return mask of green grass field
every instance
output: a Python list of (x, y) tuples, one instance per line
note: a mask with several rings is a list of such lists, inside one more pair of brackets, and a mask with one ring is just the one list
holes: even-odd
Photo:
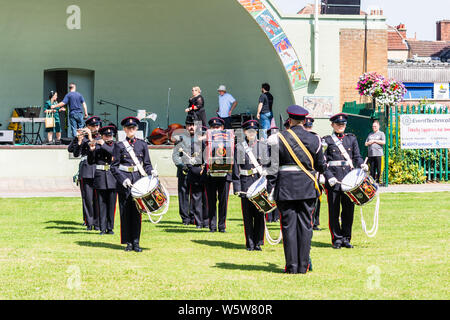
[[(449, 264), (448, 259), (450, 207), (450, 193), (381, 194), (380, 226), (376, 238), (368, 238), (362, 230), (358, 207), (356, 208), (352, 242), (356, 248), (335, 250), (331, 248), (328, 228), (326, 198), (322, 204), (321, 225), (324, 230), (314, 232), (311, 254), (314, 270), (305, 275), (284, 275), (284, 256), (282, 244), (272, 246), (266, 243), (262, 252), (247, 252), (245, 248), (241, 209), (239, 199), (231, 195), (228, 212), (227, 233), (209, 233), (207, 229), (196, 230), (194, 226), (182, 226), (178, 213), (177, 198), (172, 198), (172, 208), (159, 224), (153, 225), (144, 216), (141, 239), (142, 253), (125, 252), (120, 244), (119, 213), (116, 213), (115, 235), (100, 235), (95, 231), (87, 232), (81, 224), (81, 200), (76, 198), (0, 199), (0, 299), (166, 299), (170, 300), (213, 299), (289, 300), (297, 299), (449, 299)], [(364, 208), (366, 222), (371, 229), (374, 204), (370, 204)], [(271, 224), (272, 237), (278, 236), (279, 225)]]

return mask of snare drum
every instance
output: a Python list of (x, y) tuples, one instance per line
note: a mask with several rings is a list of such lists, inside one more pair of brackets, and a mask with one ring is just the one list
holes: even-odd
[(356, 205), (361, 206), (366, 204), (373, 200), (378, 190), (378, 186), (372, 177), (363, 170), (358, 168), (353, 170), (345, 176), (341, 183), (341, 189)]
[(131, 194), (134, 200), (139, 213), (144, 214), (148, 214), (153, 213), (162, 209), (164, 205), (168, 202), (168, 196), (165, 192), (164, 188), (160, 183), (157, 177), (150, 176), (146, 176), (138, 180), (133, 186), (131, 190)]
[(265, 214), (270, 212), (276, 209), (276, 204), (274, 201), (270, 201), (269, 198), (266, 187), (267, 187), (267, 182), (266, 177), (262, 176), (250, 186), (247, 192), (247, 197), (255, 206), (259, 211)]
[(206, 151), (206, 167), (208, 175), (215, 177), (223, 177), (232, 172), (232, 168), (234, 163), (234, 141), (235, 139), (233, 130), (207, 130)]

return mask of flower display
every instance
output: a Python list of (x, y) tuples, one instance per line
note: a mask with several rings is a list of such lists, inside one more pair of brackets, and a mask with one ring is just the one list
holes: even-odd
[(403, 98), (407, 91), (404, 85), (400, 82), (394, 79), (387, 79), (383, 76), (375, 72), (369, 72), (371, 73), (366, 73), (360, 76), (356, 88), (361, 96), (370, 96), (378, 102), (382, 104), (386, 104), (391, 105), (404, 100)]

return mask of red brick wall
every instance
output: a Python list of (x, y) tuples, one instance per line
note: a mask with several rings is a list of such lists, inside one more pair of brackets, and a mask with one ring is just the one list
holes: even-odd
[[(361, 102), (370, 102), (366, 97), (360, 97), (356, 89), (358, 79), (364, 72), (364, 45), (365, 41), (364, 36), (365, 32), (361, 29), (340, 29), (340, 103), (341, 107), (346, 102), (354, 101)], [(376, 72), (387, 77), (387, 30), (368, 30), (367, 43), (367, 72)]]
[(435, 40), (441, 41), (439, 40), (446, 41), (450, 41), (450, 20), (446, 20), (444, 21), (439, 21), (435, 24), (437, 24), (437, 33), (436, 31), (437, 39)]

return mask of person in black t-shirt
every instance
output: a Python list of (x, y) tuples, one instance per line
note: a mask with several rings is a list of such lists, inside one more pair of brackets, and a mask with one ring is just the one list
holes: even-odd
[(270, 85), (267, 83), (263, 83), (261, 87), (262, 94), (260, 95), (258, 103), (257, 119), (260, 120), (260, 126), (263, 130), (263, 137), (267, 139), (267, 130), (270, 129), (273, 116), (272, 108), (273, 104), (273, 97), (270, 92)]
[(204, 108), (204, 99), (201, 94), (201, 90), (200, 87), (196, 86), (192, 88), (192, 95), (189, 101), (188, 107), (185, 110), (186, 113), (194, 118), (194, 120), (198, 120), (202, 121), (202, 125), (205, 126), (207, 125), (206, 112)]

